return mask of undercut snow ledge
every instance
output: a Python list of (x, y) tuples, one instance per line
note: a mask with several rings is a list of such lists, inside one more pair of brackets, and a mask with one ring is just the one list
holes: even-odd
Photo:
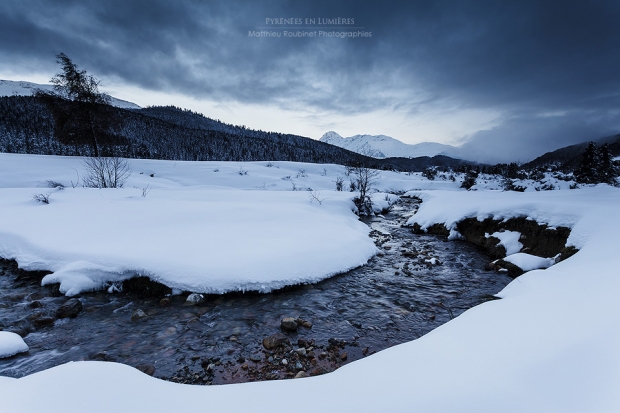
[(603, 185), (595, 187), (573, 190), (534, 192), (529, 193), (490, 191), (414, 191), (406, 193), (405, 196), (417, 197), (423, 200), (417, 213), (408, 220), (405, 225), (412, 226), (417, 223), (423, 231), (435, 224), (442, 224), (451, 232), (457, 230), (457, 223), (467, 218), (475, 218), (479, 221), (489, 218), (496, 220), (505, 220), (522, 217), (553, 227), (571, 227), (571, 232), (566, 244), (581, 249), (593, 232), (593, 225), (599, 225), (601, 221), (585, 211), (617, 202), (618, 189)]
[(515, 265), (525, 272), (530, 271), (536, 269), (545, 269), (550, 267), (556, 263), (554, 258), (544, 258), (532, 255), (525, 253), (514, 253), (502, 259)]
[(55, 192), (49, 206), (31, 201), (32, 189), (3, 188), (0, 202), (0, 256), (17, 260), (21, 268), (29, 270), (48, 270), (54, 272), (43, 279), (43, 284), (60, 283), (60, 291), (70, 296), (85, 291), (100, 289), (107, 283), (142, 275), (173, 288), (202, 293), (217, 293), (252, 290), (266, 292), (294, 284), (315, 282), (364, 264), (377, 252), (376, 247), (368, 236), (369, 228), (352, 213), (353, 206), (348, 193), (334, 193), (320, 205), (309, 201), (307, 192), (252, 191), (200, 186), (153, 191), (145, 198), (136, 195), (136, 189), (92, 189), (78, 188)]

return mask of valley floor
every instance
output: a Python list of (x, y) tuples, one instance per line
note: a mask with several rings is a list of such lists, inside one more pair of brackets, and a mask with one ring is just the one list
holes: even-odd
[[(481, 304), (419, 339), (386, 350), (343, 367), (330, 374), (304, 379), (206, 387), (181, 385), (157, 380), (121, 364), (97, 362), (73, 362), (19, 379), (0, 378), (0, 397), (3, 409), (10, 412), (133, 411), (169, 412), (180, 407), (235, 411), (460, 412), (614, 412), (620, 410), (620, 331), (616, 327), (620, 317), (617, 236), (620, 232), (620, 190), (605, 185), (581, 189), (523, 193), (458, 190), (459, 182), (423, 180), (419, 175), (381, 173), (378, 190), (408, 191), (424, 200), (417, 214), (409, 220), (425, 227), (437, 222), (454, 229), (454, 223), (466, 217), (492, 218), (528, 217), (546, 225), (571, 227), (569, 242), (581, 251), (548, 269), (531, 271), (516, 279), (498, 294), (502, 299)], [(78, 159), (0, 154), (0, 255), (15, 259), (24, 267), (54, 270), (48, 282), (63, 282), (65, 293), (77, 293), (88, 283), (78, 275), (84, 273), (93, 287), (110, 280), (111, 274), (148, 273), (178, 289), (188, 288), (167, 270), (167, 259), (187, 260), (184, 279), (211, 292), (261, 285), (268, 289), (287, 283), (319, 279), (363, 263), (376, 251), (365, 229), (352, 212), (351, 194), (334, 191), (333, 181), (345, 172), (341, 166), (282, 163), (181, 163), (154, 161), (130, 161), (135, 171), (124, 190), (73, 189), (69, 183), (79, 166)], [(47, 179), (65, 183), (66, 190), (52, 192), (50, 205), (38, 204), (29, 197), (45, 190)], [(198, 269), (205, 266), (233, 278), (200, 277)], [(309, 192), (292, 191), (291, 180), (298, 189), (310, 187), (324, 202), (310, 201)], [(216, 252), (200, 262), (201, 251)], [(153, 190), (144, 197), (140, 195), (147, 184)], [(173, 245), (181, 239), (190, 251)], [(377, 195), (377, 202), (387, 202), (382, 195)]]

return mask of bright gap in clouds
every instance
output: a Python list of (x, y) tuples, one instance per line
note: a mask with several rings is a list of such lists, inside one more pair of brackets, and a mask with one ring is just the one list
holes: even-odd
[[(434, 142), (455, 145), (461, 145), (467, 137), (480, 130), (488, 130), (496, 124), (500, 114), (490, 110), (451, 108), (447, 109), (439, 103), (419, 106), (415, 113), (407, 112), (403, 106), (396, 104), (390, 107), (375, 110), (369, 113), (343, 114), (328, 110), (306, 109), (299, 107), (287, 109), (275, 105), (261, 104), (249, 104), (232, 101), (220, 101), (200, 99), (174, 92), (149, 90), (133, 86), (117, 80), (106, 80), (103, 76), (93, 75), (98, 79), (102, 79), (102, 90), (117, 98), (135, 103), (142, 107), (172, 105), (185, 109), (190, 109), (211, 118), (235, 125), (244, 125), (249, 128), (299, 135), (318, 139), (327, 131), (334, 130), (344, 137), (360, 134), (379, 135), (387, 135), (406, 143)], [(0, 79), (47, 84), (55, 72), (48, 74), (40, 72), (29, 73), (4, 70), (0, 72)]]

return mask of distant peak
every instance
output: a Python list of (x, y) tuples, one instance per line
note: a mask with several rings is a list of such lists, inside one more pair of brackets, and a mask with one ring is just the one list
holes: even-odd
[(344, 138), (335, 132), (331, 131), (324, 134), (320, 140), (326, 143), (341, 147), (345, 149), (365, 155), (377, 158), (396, 157), (418, 157), (425, 156), (432, 157), (440, 154), (451, 157), (460, 159), (464, 158), (464, 152), (459, 148), (448, 145), (432, 142), (425, 142), (414, 144), (407, 144), (392, 137), (382, 134), (376, 135), (360, 134)]
[(319, 140), (322, 142), (331, 143), (331, 142), (343, 139), (341, 135), (334, 131), (327, 131)]

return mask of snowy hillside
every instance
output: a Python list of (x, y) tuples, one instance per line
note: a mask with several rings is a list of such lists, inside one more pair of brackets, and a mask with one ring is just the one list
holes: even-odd
[[(28, 96), (32, 94), (34, 89), (41, 89), (51, 91), (53, 90), (53, 85), (47, 84), (38, 84), (29, 82), (21, 81), (0, 80), (0, 96), (11, 96), (15, 95), (24, 96)], [(140, 107), (134, 103), (111, 97), (111, 105), (121, 108), (130, 109), (140, 109)]]
[(320, 138), (320, 141), (344, 148), (351, 151), (376, 158), (399, 157), (408, 157), (412, 158), (425, 156), (432, 157), (436, 155), (443, 155), (458, 159), (465, 159), (465, 153), (459, 148), (453, 146), (430, 142), (425, 142), (413, 145), (407, 144), (386, 135), (356, 135), (346, 138), (344, 138), (334, 131), (329, 131)]

